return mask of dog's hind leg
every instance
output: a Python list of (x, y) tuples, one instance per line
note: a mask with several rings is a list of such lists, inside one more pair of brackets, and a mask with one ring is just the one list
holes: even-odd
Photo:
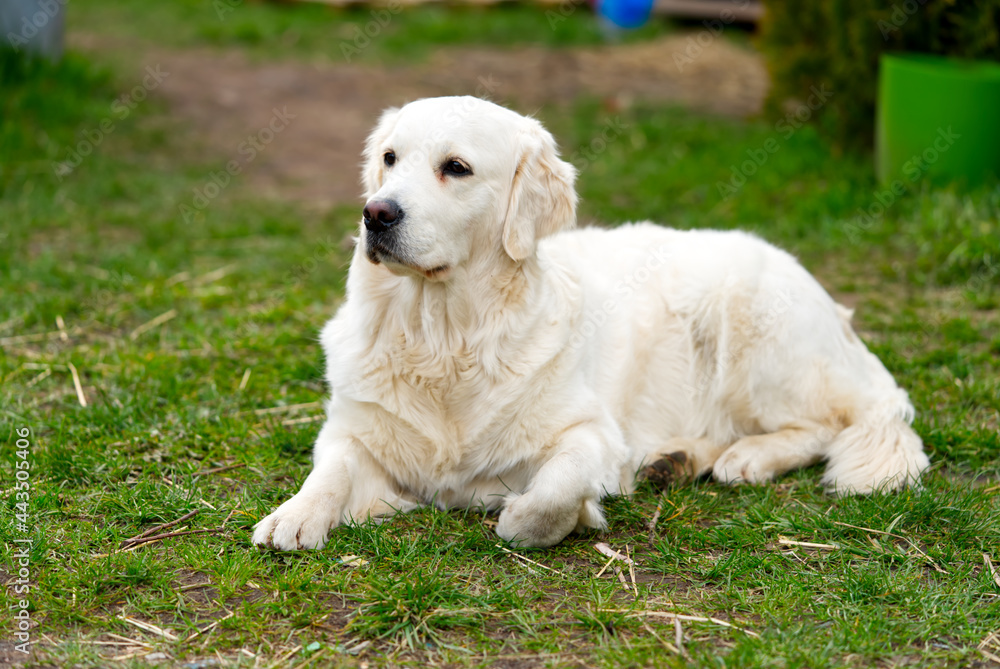
[(811, 422), (799, 422), (772, 433), (743, 437), (727, 448), (713, 465), (713, 475), (718, 481), (730, 484), (767, 482), (789, 471), (817, 463), (824, 457), (826, 448), (841, 430)]

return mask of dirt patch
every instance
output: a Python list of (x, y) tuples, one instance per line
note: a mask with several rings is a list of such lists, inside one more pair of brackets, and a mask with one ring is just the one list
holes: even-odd
[[(382, 109), (427, 96), (471, 94), (491, 88), (490, 98), (528, 114), (544, 105), (569, 103), (581, 96), (611, 99), (613, 105), (628, 105), (633, 99), (672, 103), (723, 115), (745, 116), (759, 111), (769, 82), (760, 56), (719, 39), (711, 43), (690, 63), (681, 59), (690, 43), (683, 34), (640, 44), (557, 50), (541, 48), (457, 48), (440, 50), (425, 63), (411, 66), (386, 66), (351, 64), (254, 63), (241, 52), (201, 50), (147, 52), (137, 61), (142, 67), (155, 64), (170, 73), (156, 92), (166, 98), (174, 114), (187, 124), (221, 166), (236, 160), (244, 172), (246, 185), (265, 197), (291, 199), (320, 207), (359, 202), (358, 165), (362, 143)], [(269, 143), (265, 128), (277, 118), (288, 121)], [(76, 42), (85, 49), (98, 46), (85, 37)], [(248, 140), (262, 133), (257, 151)]]

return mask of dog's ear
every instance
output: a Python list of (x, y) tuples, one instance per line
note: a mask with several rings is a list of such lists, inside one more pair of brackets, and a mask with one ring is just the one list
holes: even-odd
[(365, 200), (369, 198), (381, 187), (385, 165), (383, 159), (384, 142), (391, 132), (395, 124), (399, 112), (399, 108), (388, 108), (382, 114), (378, 123), (375, 128), (367, 138), (363, 152), (363, 159), (361, 177)]
[(534, 255), (538, 240), (575, 225), (577, 196), (574, 187), (576, 169), (559, 158), (554, 139), (537, 121), (528, 118), (530, 126), (522, 135), (519, 144), (520, 155), (513, 177), (502, 230), (502, 243), (507, 254), (516, 262)]

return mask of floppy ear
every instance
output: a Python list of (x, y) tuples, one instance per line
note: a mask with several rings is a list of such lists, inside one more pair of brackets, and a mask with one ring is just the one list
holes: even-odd
[(513, 177), (506, 213), (503, 224), (502, 240), (505, 251), (516, 262), (534, 255), (538, 240), (575, 225), (577, 196), (574, 187), (576, 169), (559, 158), (553, 137), (536, 121), (529, 119), (531, 126), (520, 138), (520, 155)]
[(379, 189), (382, 183), (384, 164), (382, 156), (383, 145), (395, 124), (399, 112), (399, 108), (388, 108), (382, 114), (378, 123), (367, 139), (364, 147), (361, 180), (364, 191), (364, 196), (367, 200)]

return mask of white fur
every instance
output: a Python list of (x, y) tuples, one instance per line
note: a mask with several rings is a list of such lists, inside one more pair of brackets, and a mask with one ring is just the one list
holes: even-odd
[[(551, 136), (537, 122), (473, 97), (421, 100), (385, 114), (367, 144), (363, 179), (369, 200), (392, 199), (407, 213), (397, 229), (402, 258), (368, 259), (364, 225), (349, 274), (346, 301), (322, 333), (331, 398), (315, 449), (314, 467), (298, 494), (256, 525), (253, 542), (281, 549), (322, 548), (332, 527), (426, 504), (501, 510), (497, 530), (503, 539), (530, 546), (554, 545), (577, 527), (604, 527), (600, 499), (633, 490), (637, 471), (666, 454), (684, 453), (692, 474), (711, 473), (723, 483), (762, 483), (795, 468), (827, 459), (826, 483), (835, 491), (864, 493), (914, 483), (929, 462), (909, 424), (914, 413), (905, 393), (852, 331), (849, 316), (790, 255), (744, 232), (676, 231), (644, 222), (611, 230), (569, 230), (575, 225), (574, 169), (559, 159)], [(474, 174), (455, 178), (439, 168), (454, 157), (465, 161)], [(390, 168), (382, 158), (389, 149), (397, 158)]]

